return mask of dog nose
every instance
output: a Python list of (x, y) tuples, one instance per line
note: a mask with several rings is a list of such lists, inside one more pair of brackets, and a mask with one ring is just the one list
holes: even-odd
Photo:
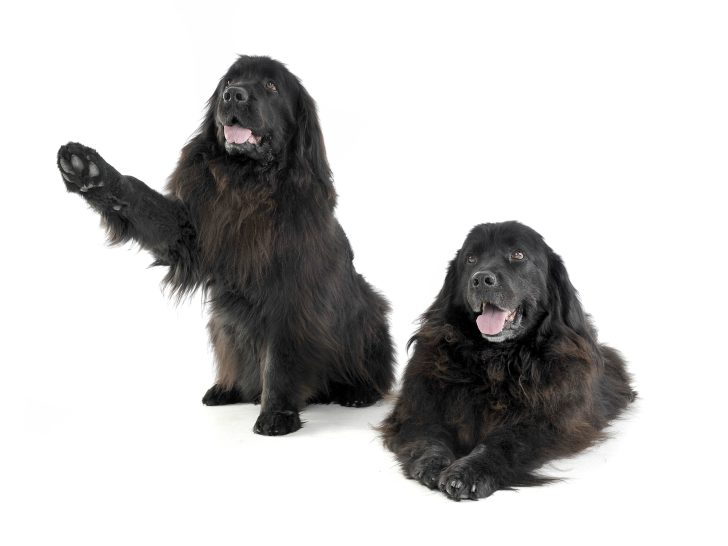
[(471, 279), (472, 284), (474, 287), (485, 286), (497, 286), (497, 277), (493, 272), (489, 271), (479, 271), (474, 274)]
[(223, 99), (225, 102), (242, 103), (247, 103), (249, 96), (247, 90), (242, 87), (229, 87), (225, 89), (223, 95)]

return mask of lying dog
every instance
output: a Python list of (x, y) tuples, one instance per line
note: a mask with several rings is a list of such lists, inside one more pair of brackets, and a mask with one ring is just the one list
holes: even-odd
[(572, 455), (603, 438), (602, 429), (635, 398), (623, 360), (616, 351), (598, 342), (596, 332), (585, 314), (561, 260), (534, 230), (516, 222), (476, 225), (450, 264), (441, 292), (422, 318), (421, 327), (410, 341), (416, 347), (404, 375), (402, 388), (394, 409), (380, 427), (387, 447), (395, 453), (407, 476), (456, 500), (485, 498), (497, 490), (543, 483), (550, 480), (533, 472), (550, 459)]
[(57, 162), (68, 191), (80, 194), (101, 216), (113, 243), (134, 240), (154, 255), (157, 264), (170, 267), (165, 280), (175, 292), (205, 288), (211, 307), (210, 332), (218, 370), (216, 383), (204, 396), (203, 403), (213, 405), (259, 401), (263, 407), (253, 430), (264, 435), (284, 435), (302, 427), (298, 412), (309, 402), (362, 406), (372, 404), (390, 389), (393, 378), (393, 351), (387, 323), (388, 303), (355, 271), (349, 241), (334, 215), (336, 198), (314, 102), (301, 84), (282, 64), (267, 57), (240, 57), (217, 84), (200, 130), (185, 147), (164, 196), (132, 177), (122, 175), (92, 149), (73, 142), (60, 148)]

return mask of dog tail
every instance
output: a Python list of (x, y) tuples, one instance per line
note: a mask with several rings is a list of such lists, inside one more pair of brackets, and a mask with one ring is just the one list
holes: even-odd
[(502, 489), (509, 490), (513, 490), (519, 487), (531, 487), (547, 485), (554, 483), (557, 483), (565, 481), (565, 479), (541, 475), (533, 473), (522, 473), (517, 476), (510, 482), (508, 486)]

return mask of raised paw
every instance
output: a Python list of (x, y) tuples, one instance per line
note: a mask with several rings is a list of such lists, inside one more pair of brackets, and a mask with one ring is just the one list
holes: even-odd
[(243, 396), (239, 390), (234, 388), (230, 389), (229, 390), (218, 384), (216, 384), (208, 390), (203, 397), (202, 402), (204, 405), (212, 406), (234, 404), (243, 402)]
[(407, 473), (411, 478), (416, 480), (430, 489), (437, 489), (439, 485), (439, 479), (442, 472), (445, 469), (451, 464), (451, 460), (447, 457), (439, 455), (424, 455), (413, 462), (407, 469)]
[(253, 429), (255, 433), (270, 436), (275, 436), (288, 434), (297, 430), (302, 426), (298, 412), (294, 411), (267, 411), (260, 414)]
[(438, 486), (441, 491), (449, 498), (456, 501), (464, 499), (476, 500), (480, 498), (488, 497), (498, 489), (495, 479), (465, 459), (461, 459), (452, 464), (440, 474)]
[(92, 191), (97, 191), (108, 183), (109, 176), (118, 175), (114, 169), (107, 164), (95, 150), (77, 143), (70, 143), (59, 148), (57, 159), (57, 164), (68, 191), (86, 193)]

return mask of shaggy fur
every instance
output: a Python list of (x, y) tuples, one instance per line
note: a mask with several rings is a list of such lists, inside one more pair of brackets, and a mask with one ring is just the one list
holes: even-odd
[(353, 269), (353, 252), (334, 214), (336, 199), (314, 102), (298, 80), (282, 64), (267, 57), (242, 57), (226, 72), (209, 101), (207, 114), (199, 131), (184, 148), (165, 195), (161, 195), (133, 177), (122, 175), (90, 148), (72, 142), (59, 149), (58, 165), (68, 190), (82, 195), (101, 216), (113, 243), (134, 240), (156, 257), (155, 264), (169, 267), (165, 281), (178, 295), (204, 287), (211, 307), (210, 334), (217, 365), (217, 381), (202, 399), (207, 406), (251, 401), (263, 405), (254, 431), (266, 435), (281, 435), (300, 429), (299, 410), (309, 402), (362, 406), (372, 404), (390, 390), (393, 377), (392, 347), (387, 324), (388, 303)]
[[(562, 262), (535, 231), (516, 222), (476, 225), (450, 264), (444, 284), (432, 306), (424, 313), (419, 330), (410, 341), (416, 347), (404, 375), (402, 389), (393, 411), (380, 426), (386, 446), (396, 454), (405, 475), (456, 500), (485, 498), (497, 490), (549, 482), (533, 472), (550, 459), (572, 455), (602, 439), (604, 427), (635, 398), (623, 360), (615, 350), (597, 342), (596, 334), (580, 304)], [(494, 324), (487, 321), (486, 315), (502, 313)]]

